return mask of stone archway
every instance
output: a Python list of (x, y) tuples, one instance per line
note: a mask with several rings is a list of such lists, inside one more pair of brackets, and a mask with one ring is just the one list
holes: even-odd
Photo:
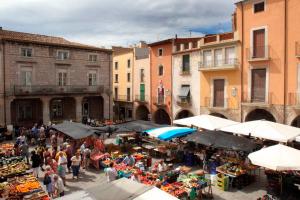
[(82, 113), (83, 117), (88, 118), (100, 120), (103, 120), (104, 116), (103, 112), (104, 108), (104, 100), (102, 96), (86, 96), (88, 97), (84, 97), (82, 103)]
[(55, 121), (68, 120), (75, 120), (76, 118), (76, 102), (75, 98), (71, 97), (64, 97), (60, 98), (54, 98), (50, 100), (50, 117), (51, 121)]
[(177, 119), (181, 119), (190, 117), (194, 116), (194, 114), (188, 110), (183, 110), (178, 113), (177, 114), (175, 118), (177, 121)]
[(276, 120), (274, 116), (268, 111), (263, 109), (256, 109), (252, 111), (248, 113), (248, 114), (245, 119), (245, 121), (261, 120), (264, 119), (269, 121), (276, 122)]
[(292, 121), (291, 126), (300, 128), (300, 115), (299, 115)]
[(228, 118), (224, 115), (220, 113), (211, 113), (210, 115), (217, 117), (223, 118), (226, 119)]
[(135, 116), (136, 120), (143, 120), (148, 121), (149, 119), (149, 113), (150, 113), (148, 109), (145, 105), (139, 105), (136, 110), (135, 112)]
[(169, 114), (163, 109), (158, 109), (154, 114), (154, 122), (158, 124), (166, 124), (170, 125), (171, 124), (171, 120)]

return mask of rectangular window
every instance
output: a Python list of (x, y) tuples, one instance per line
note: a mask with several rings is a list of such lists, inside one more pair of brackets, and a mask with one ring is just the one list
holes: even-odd
[(251, 102), (265, 102), (266, 92), (266, 69), (252, 69), (251, 80)]
[(21, 56), (26, 57), (32, 57), (32, 49), (30, 48), (21, 48)]
[(29, 103), (20, 103), (18, 106), (18, 120), (22, 120), (20, 121), (27, 120), (31, 120), (33, 116), (32, 107), (33, 106)]
[(118, 100), (118, 88), (116, 88), (118, 87), (114, 88), (114, 94), (115, 100)]
[(218, 67), (222, 65), (223, 58), (222, 53), (222, 49), (215, 49), (214, 52), (214, 64), (217, 68)]
[(67, 84), (67, 72), (59, 72), (58, 75), (58, 85), (61, 86), (66, 86)]
[(263, 12), (265, 9), (265, 2), (263, 1), (264, 2), (255, 3), (254, 6), (254, 13), (261, 12)]
[(24, 86), (28, 86), (32, 85), (32, 71), (21, 71), (20, 75), (21, 85)]
[(189, 49), (189, 43), (184, 43), (184, 48), (185, 50)]
[(225, 100), (224, 96), (225, 94), (224, 90), (225, 92), (225, 80), (223, 79), (215, 79), (213, 83), (214, 84), (213, 87), (214, 88), (213, 91), (214, 98), (213, 99), (213, 107), (224, 107), (225, 103), (224, 100)]
[(236, 59), (235, 51), (235, 47), (227, 47), (229, 48), (225, 48), (225, 64), (234, 64)]
[(97, 75), (96, 71), (92, 71), (94, 72), (89, 72), (88, 77), (88, 82), (89, 86), (93, 86), (97, 85)]
[(142, 82), (143, 84), (145, 75), (144, 73), (144, 69), (140, 69), (140, 82)]
[(192, 48), (197, 48), (198, 44), (197, 41), (194, 41), (192, 44)]
[(164, 70), (163, 66), (161, 65), (160, 64), (158, 71), (159, 70), (158, 74), (160, 75), (158, 76), (163, 76)]
[(115, 70), (118, 70), (118, 62), (115, 62)]
[(51, 105), (51, 113), (53, 118), (59, 118), (63, 117), (63, 101), (60, 99), (56, 100), (53, 100), (52, 104)]
[(130, 73), (127, 73), (127, 82), (130, 82), (131, 80), (131, 78)]
[(118, 80), (118, 74), (115, 74), (115, 83), (116, 83), (120, 82)]
[(265, 50), (265, 29), (261, 29), (253, 31), (253, 47), (252, 58), (264, 58), (265, 56), (266, 51)]
[(60, 60), (65, 60), (69, 58), (69, 52), (67, 51), (59, 51), (61, 50), (57, 51), (57, 59)]
[(190, 55), (183, 55), (182, 58), (182, 72), (189, 72), (190, 70)]
[(160, 48), (158, 50), (158, 56), (163, 56), (163, 50), (164, 49)]
[(179, 96), (181, 100), (182, 103), (188, 103), (190, 100), (190, 85), (182, 85), (181, 88)]
[(181, 44), (176, 44), (176, 51), (180, 51), (181, 49)]
[(96, 62), (97, 60), (97, 58), (98, 56), (94, 54), (90, 54), (89, 57), (89, 61), (92, 62)]
[(207, 50), (209, 51), (203, 51), (203, 65), (206, 67), (211, 67), (212, 65), (212, 54), (211, 50)]
[(131, 61), (132, 60), (128, 59), (127, 64), (127, 68), (130, 68), (131, 66)]
[(127, 101), (130, 101), (132, 99), (130, 97), (131, 93), (131, 89), (129, 88), (127, 88)]

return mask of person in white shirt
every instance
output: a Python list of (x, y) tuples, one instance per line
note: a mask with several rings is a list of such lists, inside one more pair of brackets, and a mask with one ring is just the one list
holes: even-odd
[(158, 171), (159, 173), (164, 172), (167, 170), (167, 166), (166, 165), (163, 161), (164, 160), (161, 160), (158, 165)]
[(65, 180), (67, 165), (67, 159), (62, 151), (61, 153), (60, 151), (58, 161), (58, 173), (59, 175), (62, 179), (65, 185)]
[(62, 180), (58, 175), (54, 175), (53, 180), (53, 184), (54, 194), (56, 197), (60, 197), (64, 196), (64, 184)]
[(117, 174), (118, 176), (116, 169), (112, 166), (114, 166), (114, 163), (110, 163), (110, 167), (109, 167), (105, 169), (105, 173), (107, 177), (107, 182), (111, 182), (117, 179)]
[(71, 159), (72, 163), (71, 168), (72, 166), (73, 180), (75, 176), (76, 176), (78, 180), (79, 172), (80, 168), (81, 158), (80, 152), (76, 152), (75, 157), (74, 155)]

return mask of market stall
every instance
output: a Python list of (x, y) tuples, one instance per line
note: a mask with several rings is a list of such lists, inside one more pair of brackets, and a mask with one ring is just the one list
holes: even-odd
[(187, 128), (183, 127), (162, 127), (164, 128), (159, 128), (147, 130), (145, 132), (149, 137), (156, 138), (160, 140), (167, 141), (173, 139), (173, 138), (182, 137), (192, 133), (196, 131), (196, 129)]
[(250, 121), (237, 124), (221, 128), (222, 131), (234, 133), (253, 137), (265, 139), (274, 141), (287, 143), (288, 142), (293, 141), (296, 137), (300, 135), (300, 128), (298, 128), (282, 124), (264, 120), (257, 120), (253, 121)]
[(203, 114), (198, 116), (190, 117), (173, 121), (173, 124), (190, 127), (196, 127), (208, 130), (217, 130), (223, 127), (229, 126), (231, 125), (238, 124), (238, 122), (218, 117), (211, 115), (207, 115)]
[(300, 196), (300, 192), (298, 186), (300, 183), (300, 178), (299, 174), (300, 166), (300, 151), (296, 149), (280, 144), (269, 147), (260, 150), (253, 153), (249, 154), (249, 158), (253, 164), (266, 168), (266, 174), (268, 179), (268, 183), (267, 190), (271, 195), (280, 196), (284, 199), (287, 199), (290, 195)]
[(39, 200), (50, 200), (49, 196), (47, 194), (43, 189), (41, 185), (36, 178), (31, 175), (27, 174), (28, 175), (19, 176), (11, 178), (10, 178), (5, 182), (0, 183), (0, 198), (6, 199), (9, 200)]
[(29, 168), (29, 167), (25, 162), (23, 158), (24, 157), (1, 157), (0, 160), (0, 182), (4, 182), (5, 181), (9, 178), (21, 175), (25, 173)]

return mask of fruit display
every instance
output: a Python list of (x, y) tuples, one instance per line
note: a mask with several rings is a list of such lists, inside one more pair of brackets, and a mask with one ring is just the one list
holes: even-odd
[(199, 189), (203, 188), (207, 186), (207, 180), (203, 177), (205, 176), (199, 176), (194, 174), (190, 174), (186, 175), (182, 174), (177, 178), (177, 181), (183, 183), (183, 185), (187, 188), (195, 188)]
[(49, 198), (47, 194), (43, 189), (41, 185), (36, 178), (31, 175), (23, 175), (25, 176), (21, 176), (8, 179), (8, 181), (0, 184), (0, 198), (9, 199), (19, 200), (23, 199), (44, 200), (48, 200)]
[(162, 185), (160, 189), (176, 197), (181, 197), (187, 194), (187, 193), (186, 189), (183, 184), (179, 182), (176, 182), (172, 184), (168, 184)]
[(4, 151), (11, 150), (14, 148), (14, 144), (6, 143), (2, 144), (0, 144), (0, 151)]
[(0, 168), (0, 175), (1, 179), (5, 179), (5, 178), (17, 175), (24, 173), (25, 173), (28, 168), (28, 165), (22, 160), (15, 160), (12, 162), (7, 162), (5, 165), (3, 162)]
[(229, 174), (235, 176), (239, 176), (243, 174), (247, 173), (247, 168), (241, 165), (237, 164), (229, 163), (227, 163), (217, 168), (217, 171), (221, 173), (224, 173)]

